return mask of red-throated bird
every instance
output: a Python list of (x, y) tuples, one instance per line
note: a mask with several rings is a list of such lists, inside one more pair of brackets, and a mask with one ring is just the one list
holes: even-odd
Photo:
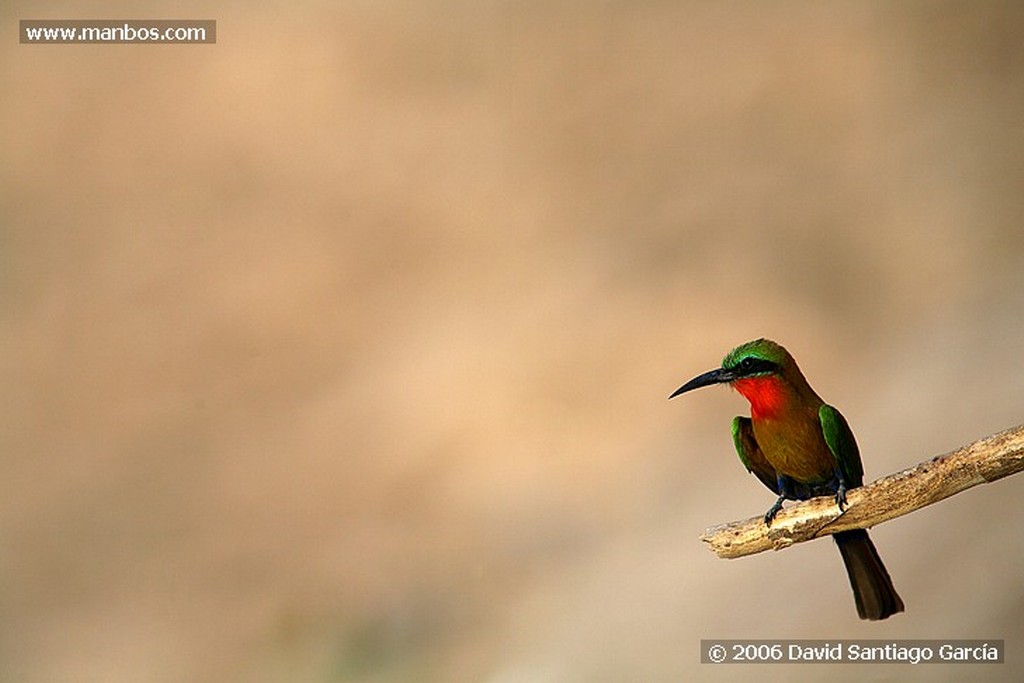
[[(769, 526), (785, 500), (803, 500), (822, 495), (834, 495), (841, 511), (846, 503), (846, 491), (863, 485), (863, 469), (856, 441), (846, 420), (835, 408), (825, 403), (809, 385), (791, 355), (781, 346), (767, 339), (758, 339), (735, 348), (724, 358), (721, 367), (694, 378), (671, 394), (671, 398), (688, 391), (713, 384), (728, 383), (750, 401), (751, 418), (736, 416), (732, 424), (734, 444), (744, 466), (779, 497), (765, 515), (765, 521)], [(872, 620), (885, 619), (905, 609), (866, 530), (860, 529), (833, 534), (849, 576), (860, 618)]]

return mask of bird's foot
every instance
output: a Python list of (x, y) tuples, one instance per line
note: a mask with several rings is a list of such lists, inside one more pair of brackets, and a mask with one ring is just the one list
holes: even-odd
[(844, 483), (840, 480), (835, 496), (836, 503), (839, 506), (840, 512), (844, 512), (844, 507), (848, 506), (846, 499), (846, 495), (847, 489)]
[(766, 526), (770, 527), (773, 520), (777, 514), (782, 508), (785, 498), (784, 496), (780, 496), (764, 516), (764, 519)]

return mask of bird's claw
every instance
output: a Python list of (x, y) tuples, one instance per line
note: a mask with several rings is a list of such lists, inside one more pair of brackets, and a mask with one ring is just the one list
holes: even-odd
[(847, 490), (845, 485), (841, 481), (836, 492), (835, 497), (836, 502), (839, 507), (841, 513), (843, 512), (845, 507), (848, 507), (848, 504), (846, 500), (846, 494)]
[(769, 510), (764, 514), (764, 519), (766, 526), (770, 527), (773, 520), (779, 511), (782, 509), (784, 497), (780, 496)]

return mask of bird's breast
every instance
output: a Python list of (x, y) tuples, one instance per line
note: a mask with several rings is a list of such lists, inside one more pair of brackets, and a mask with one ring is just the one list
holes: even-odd
[(812, 420), (809, 416), (800, 416), (805, 419), (754, 419), (752, 423), (755, 437), (765, 457), (777, 472), (801, 483), (813, 484), (830, 480), (835, 474), (835, 460), (824, 440), (820, 424), (815, 413)]

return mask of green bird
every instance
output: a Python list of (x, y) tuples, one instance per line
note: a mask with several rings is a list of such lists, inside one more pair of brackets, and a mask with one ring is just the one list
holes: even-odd
[[(848, 423), (839, 411), (822, 400), (811, 387), (786, 349), (771, 340), (759, 339), (738, 346), (726, 355), (720, 367), (695, 377), (671, 394), (671, 398), (694, 389), (727, 382), (750, 402), (750, 417), (735, 416), (732, 426), (734, 444), (743, 465), (779, 497), (763, 518), (769, 526), (785, 500), (804, 500), (821, 495), (833, 495), (841, 511), (846, 504), (846, 491), (863, 485), (863, 469), (857, 444)], [(848, 573), (860, 619), (881, 620), (903, 611), (904, 606), (866, 530), (859, 529), (833, 534)]]

